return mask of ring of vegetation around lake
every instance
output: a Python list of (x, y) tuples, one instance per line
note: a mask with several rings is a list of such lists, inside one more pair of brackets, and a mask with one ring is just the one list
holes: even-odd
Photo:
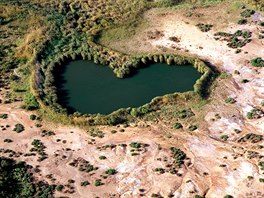
[[(79, 121), (91, 124), (115, 124), (125, 122), (134, 117), (137, 117), (156, 110), (167, 103), (163, 101), (164, 97), (173, 97), (175, 93), (179, 94), (190, 93), (202, 98), (205, 98), (208, 94), (208, 87), (214, 77), (214, 72), (202, 61), (198, 58), (173, 54), (165, 54), (143, 55), (134, 57), (115, 52), (118, 56), (114, 62), (110, 62), (109, 58), (105, 60), (104, 54), (100, 50), (107, 50), (98, 45), (96, 49), (99, 49), (99, 53), (88, 48), (81, 48), (83, 51), (73, 57), (68, 54), (63, 54), (55, 61), (51, 61), (48, 65), (44, 66), (37, 62), (35, 71), (32, 80), (32, 86), (34, 94), (46, 112), (57, 115), (56, 119), (62, 115), (68, 119), (72, 120), (77, 117)], [(114, 83), (114, 86), (121, 86), (118, 83), (122, 82), (122, 89), (128, 91), (120, 97), (121, 92), (109, 87), (108, 93), (101, 92), (99, 96), (92, 94), (92, 90), (86, 91), (85, 89), (86, 85), (79, 84), (72, 84), (71, 92), (63, 87), (63, 73), (66, 69), (67, 78), (83, 79), (86, 78), (87, 80), (93, 78), (94, 82), (92, 87), (97, 86), (94, 90), (100, 91), (101, 87), (100, 82), (96, 83), (98, 74), (102, 72), (108, 75), (109, 80), (108, 86)], [(138, 86), (141, 86), (144, 78), (153, 74), (158, 78), (162, 77), (161, 72), (165, 72), (170, 73), (170, 78), (165, 81), (156, 79), (156, 84), (150, 84), (155, 82), (155, 77), (149, 80), (148, 92), (153, 86), (157, 87), (156, 92), (142, 94), (137, 92)], [(84, 66), (74, 75), (71, 70), (67, 75), (67, 63), (80, 58), (82, 56), (84, 60), (88, 60), (90, 65)], [(72, 105), (68, 100), (72, 93), (75, 97), (75, 104), (81, 104), (80, 101), (83, 100), (83, 107)], [(158, 85), (162, 87), (162, 83), (169, 84), (170, 89), (159, 90)], [(145, 95), (141, 100), (133, 101), (132, 95)], [(173, 83), (168, 82), (174, 79), (181, 78), (182, 75), (183, 79)], [(98, 103), (101, 99), (101, 104), (108, 106), (108, 109), (103, 109), (104, 107)], [(110, 99), (106, 98), (110, 92), (114, 98)], [(118, 100), (119, 105), (114, 106), (113, 100)], [(130, 91), (129, 85), (135, 87), (134, 91)], [(68, 69), (77, 69), (75, 72), (79, 69), (73, 66)], [(100, 65), (109, 65), (107, 69)], [(112, 69), (116, 77), (114, 77), (110, 69)], [(105, 84), (106, 76), (102, 77)], [(177, 84), (184, 86), (177, 88)], [(166, 79), (169, 75), (162, 76)], [(183, 73), (176, 74), (181, 70)], [(198, 72), (192, 70), (194, 67)], [(127, 78), (122, 80), (117, 78)], [(92, 97), (94, 101), (89, 101)], [(168, 67), (170, 70), (165, 71)], [(144, 88), (140, 91), (144, 92)], [(128, 97), (125, 99), (122, 96)], [(86, 92), (87, 97), (84, 96)], [(128, 104), (125, 100), (129, 101)], [(185, 82), (187, 78), (188, 82)], [(86, 83), (92, 83), (87, 81)]]

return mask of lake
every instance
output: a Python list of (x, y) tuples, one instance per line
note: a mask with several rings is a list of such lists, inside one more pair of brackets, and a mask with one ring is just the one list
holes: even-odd
[(202, 75), (190, 65), (168, 65), (164, 63), (155, 63), (151, 64), (146, 67), (138, 69), (133, 76), (122, 79), (117, 78), (109, 67), (107, 66), (98, 65), (90, 61), (79, 60), (77, 61), (72, 61), (63, 67), (63, 71), (57, 76), (58, 80), (57, 80), (59, 100), (61, 104), (72, 112), (77, 111), (82, 113), (93, 114), (99, 113), (104, 114), (108, 114), (121, 108), (134, 107), (138, 107), (150, 102), (154, 97), (177, 92), (193, 91), (193, 86), (198, 78)]

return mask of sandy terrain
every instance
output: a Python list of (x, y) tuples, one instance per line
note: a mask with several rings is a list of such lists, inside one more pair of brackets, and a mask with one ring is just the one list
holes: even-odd
[[(89, 197), (150, 197), (154, 193), (167, 197), (172, 193), (175, 198), (190, 198), (197, 194), (210, 198), (224, 197), (227, 193), (238, 198), (248, 197), (264, 197), (264, 183), (259, 182), (259, 178), (264, 178), (263, 170), (256, 164), (263, 160), (264, 150), (255, 145), (264, 145), (263, 141), (256, 144), (248, 142), (237, 143), (237, 140), (250, 132), (264, 135), (264, 118), (248, 120), (244, 117), (253, 107), (264, 108), (260, 104), (264, 99), (264, 68), (253, 68), (248, 61), (257, 56), (264, 58), (264, 42), (257, 39), (258, 27), (253, 23), (243, 26), (232, 25), (227, 29), (222, 31), (232, 32), (238, 29), (245, 29), (253, 32), (253, 41), (244, 47), (239, 55), (227, 47), (225, 41), (216, 41), (213, 36), (214, 31), (203, 33), (184, 17), (176, 12), (162, 13), (153, 11), (146, 14), (149, 25), (145, 32), (132, 38), (126, 45), (129, 51), (135, 50), (145, 52), (161, 51), (165, 49), (186, 52), (196, 55), (216, 66), (218, 70), (227, 72), (231, 77), (219, 81), (210, 98), (212, 102), (206, 106), (203, 113), (204, 117), (199, 129), (192, 133), (182, 130), (171, 129), (171, 126), (161, 121), (156, 123), (148, 122), (131, 123), (128, 127), (122, 126), (97, 128), (105, 133), (104, 138), (92, 137), (85, 130), (68, 126), (61, 126), (50, 123), (29, 120), (30, 113), (19, 108), (20, 103), (0, 104), (0, 114), (7, 113), (8, 119), (0, 119), (0, 125), (2, 126), (0, 147), (24, 153), (14, 159), (23, 160), (35, 167), (39, 165), (40, 172), (36, 173), (36, 177), (46, 180), (50, 183), (67, 185), (70, 178), (76, 182), (67, 186), (60, 192), (55, 193), (59, 196), (91, 198)], [(176, 174), (171, 174), (166, 166), (173, 161), (170, 150), (171, 146), (179, 148), (186, 153), (187, 158), (182, 166), (176, 170)], [(45, 151), (48, 155), (48, 159), (38, 162), (38, 156), (24, 156), (32, 147), (31, 143), (35, 139), (39, 139), (46, 147)], [(77, 167), (70, 166), (71, 161), (82, 158), (99, 169), (87, 173), (79, 171)], [(149, 145), (141, 149), (138, 155), (132, 156), (130, 142), (139, 142)], [(147, 31), (162, 31), (165, 36), (155, 39), (147, 38)], [(25, 131), (18, 133), (11, 131), (18, 122), (25, 126)], [(117, 170), (116, 174), (103, 179), (104, 172), (110, 168)], [(42, 137), (40, 132), (45, 129), (54, 131), (55, 135)], [(233, 97), (238, 101), (234, 104), (226, 104), (223, 100), (228, 97)], [(98, 187), (94, 185), (96, 179), (102, 179), (103, 185)], [(84, 188), (79, 184), (86, 180), (92, 183)], [(180, 42), (176, 43), (169, 40), (173, 36), (180, 38)], [(112, 45), (113, 49), (124, 45), (121, 41)], [(224, 141), (220, 138), (223, 134), (229, 136), (228, 141)], [(154, 169), (161, 168), (165, 169), (165, 173), (161, 174)], [(5, 138), (13, 139), (11, 143), (2, 142)], [(250, 151), (259, 152), (250, 159)], [(239, 81), (243, 79), (248, 79), (249, 83), (243, 84)], [(164, 136), (165, 133), (171, 133), (171, 138)], [(254, 16), (253, 20), (259, 20), (261, 16)], [(35, 123), (41, 123), (43, 127), (36, 127)], [(104, 149), (103, 145), (115, 145)], [(107, 156), (104, 160), (98, 158), (100, 156)], [(235, 133), (234, 129), (241, 131), (241, 133)], [(9, 154), (0, 153), (4, 156), (9, 156)], [(115, 135), (110, 132), (116, 130)], [(126, 147), (119, 145), (126, 143)], [(51, 174), (53, 179), (47, 178)], [(124, 132), (119, 131), (124, 128)]]

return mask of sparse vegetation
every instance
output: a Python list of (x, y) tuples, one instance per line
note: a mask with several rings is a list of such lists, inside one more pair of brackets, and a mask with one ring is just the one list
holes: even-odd
[(185, 153), (181, 150), (179, 148), (171, 147), (170, 150), (173, 158), (174, 158), (176, 165), (180, 166), (181, 165), (185, 162), (184, 161), (186, 158), (187, 157)]
[(262, 141), (263, 139), (263, 135), (258, 135), (253, 133), (249, 133), (239, 139), (238, 141), (239, 143), (244, 142), (250, 141), (252, 143), (257, 143)]

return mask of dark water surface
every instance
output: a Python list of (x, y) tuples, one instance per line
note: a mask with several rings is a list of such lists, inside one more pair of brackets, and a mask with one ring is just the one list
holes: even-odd
[(160, 63), (150, 64), (148, 67), (137, 70), (136, 74), (129, 78), (121, 79), (116, 78), (114, 74), (110, 68), (106, 66), (97, 65), (90, 61), (80, 61), (71, 62), (65, 66), (63, 73), (59, 77), (59, 98), (62, 105), (76, 111), (83, 113), (95, 113), (108, 114), (120, 108), (134, 107), (138, 107), (151, 101), (154, 97), (176, 92), (183, 92), (193, 90), (193, 86), (200, 75), (191, 65), (175, 66), (177, 65), (170, 66), (164, 63)]

